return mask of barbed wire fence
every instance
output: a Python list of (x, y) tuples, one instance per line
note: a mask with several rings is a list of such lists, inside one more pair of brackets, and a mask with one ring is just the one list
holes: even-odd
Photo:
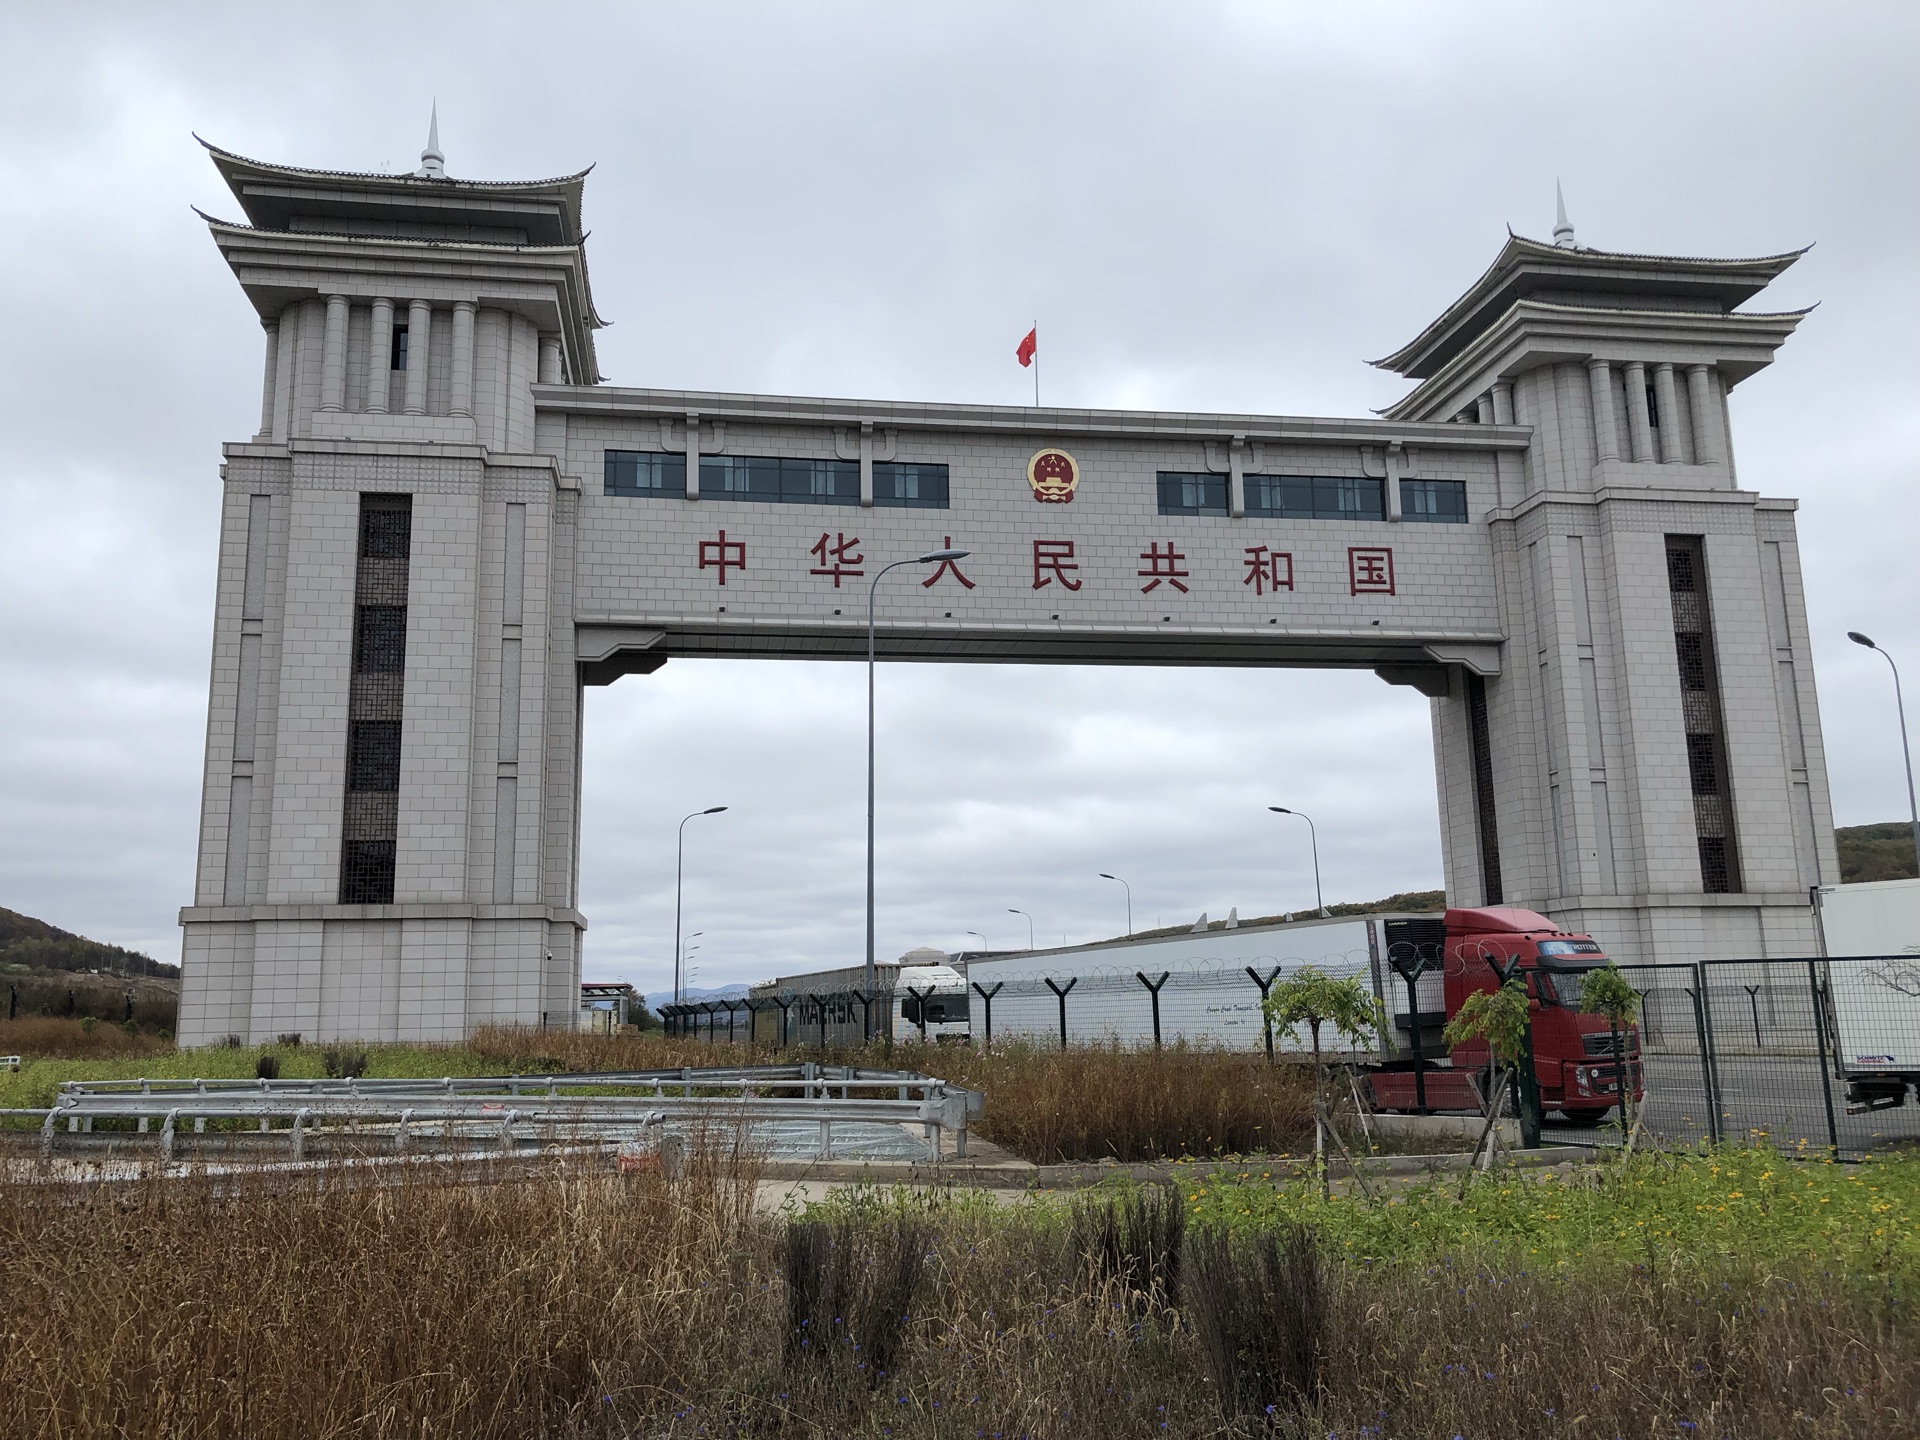
[[(1920, 1050), (1920, 956), (1741, 959), (1621, 966), (1640, 999), (1640, 1017), (1623, 1048), (1645, 1090), (1639, 1105), (1644, 1133), (1665, 1144), (1751, 1140), (1848, 1159), (1920, 1145), (1920, 1097), (1877, 1068)], [(1277, 1060), (1295, 1055), (1309, 1043), (1303, 1027), (1276, 1035), (1261, 1005), (1277, 978), (1310, 962), (1328, 974), (1363, 978), (1382, 998), (1392, 1050), (1404, 1056), (1418, 1033), (1427, 1065), (1445, 1065), (1447, 1050), (1437, 1031), (1446, 1006), (1439, 946), (1393, 946), (1382, 959), (1354, 952), (1306, 961), (1270, 957), (1245, 965), (1195, 963), (1150, 969), (1094, 967), (968, 981), (972, 1043), (1191, 1045), (1264, 1053)], [(856, 990), (800, 991), (661, 1007), (668, 1033), (721, 1045), (830, 1046), (858, 1045), (868, 1033), (884, 1033), (899, 997), (890, 983), (868, 998)], [(1546, 1143), (1615, 1146), (1625, 1139), (1617, 1108), (1597, 1125), (1588, 1114), (1546, 1113)]]

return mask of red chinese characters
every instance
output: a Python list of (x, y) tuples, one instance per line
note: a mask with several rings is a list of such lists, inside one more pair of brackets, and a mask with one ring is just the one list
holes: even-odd
[(834, 588), (840, 588), (843, 577), (863, 577), (864, 557), (857, 551), (861, 542), (858, 536), (850, 538), (839, 532), (830, 537), (826, 531), (809, 551), (820, 563), (808, 573), (817, 576), (832, 576)]
[(1349, 563), (1350, 594), (1396, 594), (1393, 555), (1391, 547), (1348, 547)]
[[(923, 588), (932, 588), (944, 575), (950, 575), (965, 588), (971, 590), (976, 586), (959, 568), (957, 563), (951, 558), (940, 562), (932, 574), (920, 582)], [(943, 549), (954, 549), (951, 535), (943, 537)]]
[(1284, 589), (1291, 592), (1294, 588), (1293, 559), (1291, 552), (1277, 552), (1265, 546), (1245, 547), (1246, 559), (1244, 563), (1247, 571), (1242, 583), (1254, 585), (1256, 596)]
[(1033, 544), (1033, 590), (1040, 590), (1057, 580), (1068, 591), (1080, 591), (1084, 582), (1068, 572), (1077, 572), (1080, 566), (1074, 561), (1075, 543), (1069, 540), (1034, 540)]
[(1180, 567), (1187, 557), (1175, 549), (1172, 543), (1150, 542), (1149, 550), (1140, 554), (1139, 559), (1149, 562), (1149, 568), (1137, 571), (1137, 575), (1149, 581), (1141, 587), (1143, 593), (1149, 593), (1158, 587), (1163, 581), (1182, 593), (1188, 593), (1188, 586), (1182, 581), (1190, 576), (1190, 571)]
[(743, 571), (746, 567), (746, 547), (744, 542), (728, 541), (725, 529), (720, 529), (716, 540), (703, 540), (698, 543), (698, 569), (703, 570), (713, 568), (718, 570), (718, 583), (722, 586), (726, 585), (727, 570), (732, 569)]

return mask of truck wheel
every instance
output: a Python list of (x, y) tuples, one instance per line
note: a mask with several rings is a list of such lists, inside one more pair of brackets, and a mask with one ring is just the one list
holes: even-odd
[(1563, 1119), (1570, 1123), (1585, 1125), (1594, 1125), (1600, 1123), (1613, 1107), (1602, 1107), (1600, 1108), (1563, 1108), (1561, 1112)]

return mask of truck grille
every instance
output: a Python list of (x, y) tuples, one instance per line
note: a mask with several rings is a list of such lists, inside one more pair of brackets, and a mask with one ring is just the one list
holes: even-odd
[[(1615, 1054), (1614, 1036), (1609, 1033), (1589, 1033), (1582, 1036), (1584, 1052), (1588, 1058), (1606, 1058)], [(1637, 1036), (1631, 1032), (1623, 1032), (1620, 1038), (1625, 1056), (1633, 1056), (1638, 1054)]]

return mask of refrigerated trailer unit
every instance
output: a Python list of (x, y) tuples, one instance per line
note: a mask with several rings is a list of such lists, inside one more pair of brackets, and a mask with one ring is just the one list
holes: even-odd
[(1846, 1082), (1849, 1106), (1856, 1113), (1899, 1106), (1920, 1089), (1920, 878), (1814, 887), (1813, 900), (1825, 959), (1827, 1016), (1836, 1079)]

